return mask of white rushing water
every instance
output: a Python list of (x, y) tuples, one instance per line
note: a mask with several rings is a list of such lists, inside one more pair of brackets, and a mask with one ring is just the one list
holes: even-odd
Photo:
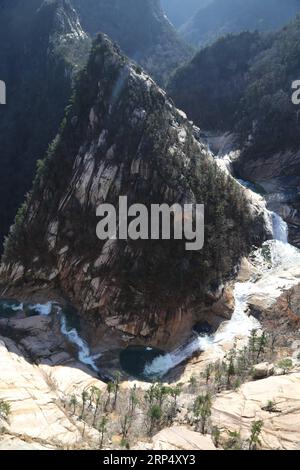
[[(233, 340), (238, 337), (248, 337), (253, 329), (258, 329), (260, 326), (259, 322), (253, 317), (247, 315), (248, 299), (250, 294), (255, 293), (258, 289), (253, 278), (247, 282), (242, 283), (236, 282), (234, 290), (235, 308), (231, 320), (223, 323), (216, 333), (209, 335), (200, 335), (192, 339), (186, 344), (179, 347), (172, 352), (161, 355), (145, 366), (144, 374), (150, 377), (157, 376), (161, 377), (172, 369), (192, 356), (197, 352), (202, 352), (212, 347), (217, 349), (220, 343)], [(267, 215), (270, 219), (273, 229), (273, 236), (274, 240), (265, 244), (265, 247), (268, 248), (271, 256), (271, 267), (262, 268), (261, 276), (267, 275), (279, 268), (286, 268), (297, 263), (300, 264), (300, 252), (294, 247), (288, 244), (288, 226), (279, 215), (272, 212), (267, 211)]]
[(230, 321), (224, 323), (220, 329), (215, 334), (209, 335), (199, 335), (186, 344), (167, 354), (159, 356), (154, 359), (152, 363), (147, 364), (144, 371), (146, 376), (163, 376), (172, 369), (191, 357), (197, 352), (202, 352), (211, 347), (218, 347), (218, 343), (231, 340), (238, 336), (248, 336), (252, 330), (259, 327), (259, 323), (252, 317), (247, 316), (245, 313), (247, 306), (247, 299), (252, 287), (251, 282), (245, 283), (236, 283), (234, 291), (235, 305), (235, 309)]
[(288, 228), (287, 224), (279, 215), (274, 212), (271, 213), (272, 218), (273, 232), (273, 239), (283, 243), (284, 244), (288, 244)]
[(53, 303), (52, 302), (48, 302), (44, 304), (39, 303), (31, 306), (30, 305), (29, 309), (36, 312), (40, 315), (44, 316), (48, 316), (51, 314), (52, 310)]
[(100, 370), (96, 365), (95, 361), (100, 357), (100, 354), (92, 356), (88, 345), (86, 341), (81, 338), (75, 328), (68, 328), (66, 318), (62, 311), (60, 311), (61, 331), (64, 336), (69, 340), (69, 342), (77, 346), (78, 350), (78, 357), (79, 361), (87, 365), (97, 372)]
[(12, 309), (10, 310), (13, 310), (15, 312), (19, 311), (23, 311), (24, 307), (24, 304), (22, 303), (15, 305), (8, 305), (6, 306)]
[[(95, 362), (100, 356), (100, 354), (96, 355), (91, 355), (89, 347), (86, 341), (81, 338), (79, 334), (75, 328), (69, 328), (68, 326), (66, 317), (61, 307), (57, 303), (53, 302), (48, 302), (44, 304), (39, 303), (29, 305), (29, 310), (43, 316), (48, 316), (53, 313), (53, 307), (56, 307), (57, 311), (56, 312), (59, 317), (60, 321), (61, 333), (67, 338), (69, 342), (75, 345), (78, 349), (78, 357), (79, 361), (91, 367), (94, 371), (98, 372), (99, 370)], [(24, 310), (24, 303), (8, 306), (14, 311)]]

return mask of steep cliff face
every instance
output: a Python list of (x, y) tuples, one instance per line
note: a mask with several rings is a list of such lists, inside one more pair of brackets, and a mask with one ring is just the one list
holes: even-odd
[(234, 163), (234, 169), (238, 177), (258, 183), (268, 196), (272, 208), (280, 213), (290, 225), (290, 238), (298, 246), (300, 242), (299, 205), (299, 150), (300, 146), (299, 117), (299, 107), (292, 103), (292, 84), (300, 75), (299, 47), (300, 21), (299, 16), (280, 32), (263, 37), (257, 33), (243, 33), (221, 39), (213, 45), (200, 51), (190, 63), (178, 71), (169, 85), (168, 90), (178, 106), (185, 110), (195, 123), (205, 129), (219, 133), (230, 132), (236, 135), (236, 148), (241, 149), (241, 155)]
[(291, 20), (300, 10), (300, 4), (299, 0), (287, 0), (283, 2), (280, 0), (213, 0), (204, 8), (202, 8), (180, 28), (180, 33), (186, 41), (198, 47), (206, 45), (227, 34), (232, 33), (238, 33), (244, 31), (270, 31), (278, 29)]
[(0, 243), (2, 247), (3, 236), (8, 232), (18, 207), (31, 186), (37, 159), (45, 152), (50, 141), (55, 135), (71, 92), (72, 75), (83, 61), (83, 57), (88, 55), (89, 41), (81, 27), (76, 13), (67, 0), (61, 0), (44, 2), (40, 0), (6, 1), (0, 3), (0, 76), (7, 84), (7, 104), (1, 108), (0, 125), (0, 160), (1, 164), (0, 185)]
[[(219, 286), (232, 276), (236, 265), (242, 255), (247, 253), (253, 244), (259, 244), (266, 236), (262, 211), (258, 206), (251, 205), (243, 189), (230, 177), (221, 171), (203, 146), (194, 137), (195, 130), (181, 112), (177, 110), (164, 93), (145, 73), (127, 60), (106, 36), (100, 35), (94, 44), (87, 68), (82, 72), (61, 130), (37, 176), (32, 193), (18, 215), (6, 246), (1, 278), (6, 287), (6, 293), (39, 286), (58, 287), (80, 310), (83, 316), (94, 325), (105, 321), (107, 325), (116, 326), (125, 331), (145, 337), (152, 337), (161, 325), (176, 320), (184, 329), (184, 319), (197, 316), (204, 304), (208, 305), (216, 297)], [(109, 202), (118, 207), (118, 196), (128, 195), (128, 204), (143, 203), (148, 207), (153, 203), (202, 203), (206, 205), (205, 225), (205, 245), (203, 251), (185, 251), (185, 240), (157, 241), (142, 240), (132, 241), (111, 240), (103, 243), (96, 237), (96, 208), (100, 203)]]
[(165, 84), (171, 73), (179, 66), (191, 58), (192, 49), (183, 42), (177, 34), (174, 28), (166, 18), (161, 7), (160, 0), (72, 0), (73, 4), (77, 10), (84, 28), (93, 38), (98, 31), (107, 34), (112, 40), (116, 41), (127, 55), (142, 65), (161, 86)]

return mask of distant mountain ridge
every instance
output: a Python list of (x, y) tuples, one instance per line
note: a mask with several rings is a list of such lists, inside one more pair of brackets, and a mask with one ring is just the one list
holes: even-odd
[(202, 8), (209, 4), (213, 0), (161, 0), (162, 6), (168, 17), (173, 24), (177, 28), (181, 26), (197, 12)]
[(278, 29), (291, 20), (300, 10), (300, 0), (212, 0), (214, 1), (199, 11), (180, 28), (180, 33), (185, 40), (195, 46), (200, 47), (210, 44), (220, 37), (230, 33), (238, 33), (244, 31), (270, 31)]

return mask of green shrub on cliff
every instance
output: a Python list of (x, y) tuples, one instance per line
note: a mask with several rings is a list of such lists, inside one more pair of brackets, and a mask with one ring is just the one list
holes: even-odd
[(11, 413), (11, 408), (10, 404), (6, 401), (1, 399), (0, 402), (0, 420), (8, 421), (9, 417)]
[(206, 434), (207, 430), (208, 421), (211, 415), (212, 402), (211, 397), (209, 393), (205, 393), (198, 396), (195, 400), (193, 406), (193, 413), (197, 421), (198, 420), (199, 420), (200, 428), (202, 434)]

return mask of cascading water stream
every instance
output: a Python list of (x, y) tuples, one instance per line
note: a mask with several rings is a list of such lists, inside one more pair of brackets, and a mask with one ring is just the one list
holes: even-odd
[(43, 316), (49, 316), (53, 311), (53, 307), (56, 307), (56, 312), (59, 317), (60, 321), (60, 325), (61, 333), (67, 338), (69, 342), (75, 345), (78, 349), (78, 357), (79, 361), (91, 367), (94, 371), (98, 372), (99, 370), (94, 361), (100, 357), (99, 355), (92, 356), (88, 345), (80, 336), (75, 328), (69, 328), (67, 323), (67, 319), (61, 307), (55, 303), (51, 302), (47, 302), (46, 304), (34, 304), (30, 307), (30, 310), (34, 311)]
[(30, 307), (30, 309), (36, 311), (40, 315), (49, 316), (52, 312), (54, 307), (56, 307), (56, 312), (59, 317), (60, 321), (60, 325), (61, 333), (67, 338), (69, 342), (75, 345), (78, 349), (78, 357), (79, 361), (85, 364), (93, 369), (94, 371), (99, 372), (99, 368), (97, 367), (95, 362), (100, 356), (100, 354), (92, 356), (87, 342), (82, 339), (75, 328), (69, 328), (66, 316), (63, 312), (62, 308), (55, 303), (49, 302), (45, 304), (35, 304)]
[(274, 212), (271, 213), (272, 220), (273, 232), (273, 236), (274, 240), (281, 242), (284, 244), (288, 244), (288, 228), (287, 224), (279, 215)]
[(60, 309), (59, 316), (60, 314), (61, 330), (62, 334), (69, 340), (69, 342), (77, 346), (78, 350), (78, 357), (79, 361), (91, 367), (94, 371), (98, 372), (99, 368), (96, 365), (95, 360), (99, 358), (99, 355), (92, 356), (88, 345), (79, 335), (75, 328), (68, 329), (66, 317)]
[[(193, 339), (188, 343), (167, 354), (161, 355), (145, 366), (145, 375), (149, 377), (162, 377), (172, 369), (189, 358), (196, 352), (202, 352), (212, 347), (217, 349), (221, 343), (227, 341), (232, 341), (237, 337), (248, 337), (252, 330), (260, 327), (259, 322), (253, 317), (247, 315), (248, 299), (250, 294), (255, 293), (256, 290), (255, 281), (251, 279), (250, 281), (242, 283), (236, 282), (234, 290), (235, 308), (231, 320), (223, 323), (217, 332), (211, 335), (199, 336)], [(271, 270), (297, 263), (300, 263), (300, 255), (299, 250), (288, 244), (288, 226), (278, 214), (266, 210), (266, 215), (270, 220), (272, 227), (274, 240), (271, 242), (267, 242), (271, 253)], [(266, 268), (266, 273), (270, 274), (270, 268)]]
[(49, 301), (50, 302), (44, 303), (30, 304), (11, 300), (5, 301), (1, 301), (0, 310), (0, 317), (1, 315), (1, 308), (4, 313), (5, 318), (9, 318), (9, 315), (14, 315), (20, 312), (26, 312), (28, 317), (34, 315), (47, 316), (56, 313), (59, 319), (61, 332), (68, 340), (71, 343), (75, 345), (78, 349), (78, 357), (79, 361), (91, 367), (94, 371), (98, 372), (99, 370), (95, 362), (101, 355), (92, 356), (89, 348), (87, 344), (80, 336), (75, 328), (70, 328), (68, 325), (67, 319), (62, 309), (57, 303)]

